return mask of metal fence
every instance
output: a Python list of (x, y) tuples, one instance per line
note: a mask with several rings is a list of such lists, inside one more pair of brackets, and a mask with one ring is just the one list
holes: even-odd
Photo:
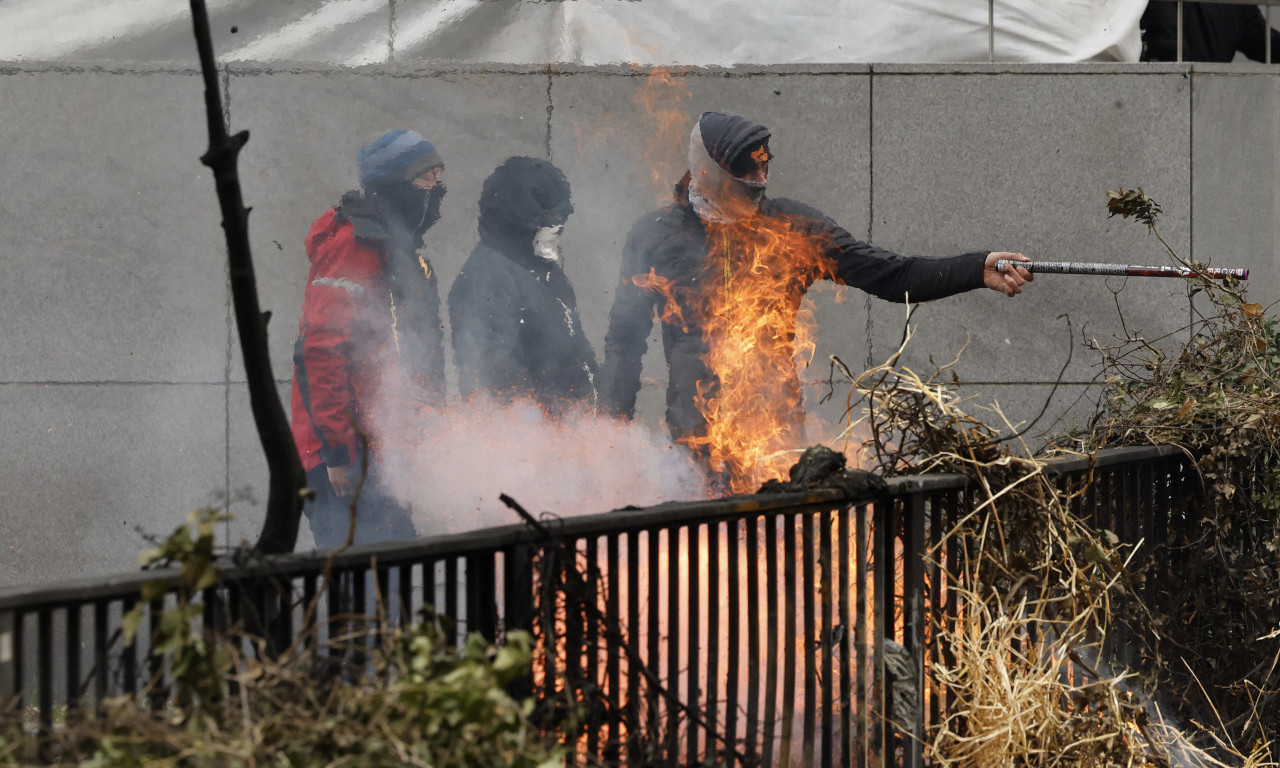
[[(457, 638), (474, 631), (499, 639), (508, 629), (535, 625), (540, 562), (555, 545), (571, 555), (601, 622), (563, 621), (566, 632), (545, 642), (535, 688), (540, 697), (552, 696), (574, 680), (590, 680), (611, 704), (577, 744), (578, 759), (625, 763), (642, 749), (660, 753), (667, 764), (729, 763), (814, 766), (922, 765), (927, 728), (946, 714), (947, 703), (926, 685), (925, 670), (950, 658), (928, 629), (930, 620), (956, 616), (957, 605), (941, 570), (924, 557), (971, 507), (972, 493), (961, 476), (893, 478), (887, 498), (851, 504), (839, 490), (736, 497), (717, 501), (671, 504), (547, 522), (555, 543), (526, 525), (350, 550), (334, 556), (325, 582), (326, 557), (313, 553), (224, 568), (222, 582), (203, 593), (205, 625), (261, 627), (277, 648), (297, 638), (307, 606), (315, 602), (321, 619), (347, 612), (371, 614), (373, 589), (394, 599), (393, 619), (404, 620), (428, 605), (456, 621)], [(91, 705), (112, 694), (138, 691), (165, 674), (165, 658), (151, 655), (149, 625), (174, 597), (152, 603), (134, 644), (123, 643), (120, 617), (136, 605), (145, 582), (176, 577), (174, 572), (150, 572), (0, 593), (0, 697), (17, 697), (48, 725), (57, 705), (71, 701)], [(1088, 488), (1075, 499), (1076, 512), (1129, 542), (1159, 543), (1171, 517), (1189, 514), (1200, 485), (1183, 453), (1162, 447), (1106, 450), (1091, 460), (1059, 460), (1047, 466), (1056, 483)], [(659, 743), (641, 743), (642, 730), (657, 723)], [(323, 644), (329, 639), (324, 625), (309, 641)], [(953, 550), (934, 554), (944, 561), (959, 555)], [(916, 696), (897, 697), (905, 684)], [(641, 689), (660, 694), (640, 701)]]

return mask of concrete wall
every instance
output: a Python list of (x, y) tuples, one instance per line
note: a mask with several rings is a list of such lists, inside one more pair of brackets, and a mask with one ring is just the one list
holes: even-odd
[[(574, 184), (576, 211), (563, 238), (586, 329), (600, 355), (623, 236), (635, 218), (658, 204), (679, 172), (690, 122), (704, 109), (738, 110), (774, 130), (771, 192), (817, 205), (860, 238), (903, 252), (936, 255), (983, 248), (1019, 250), (1041, 259), (1166, 263), (1161, 247), (1140, 225), (1106, 217), (1105, 190), (1141, 186), (1163, 206), (1162, 234), (1181, 254), (1253, 270), (1249, 294), (1266, 305), (1276, 296), (1280, 247), (1280, 76), (1274, 68), (1196, 65), (793, 66), (752, 70), (697, 70), (661, 80), (623, 69), (538, 70), (507, 67), (360, 70), (236, 65), (222, 78), (230, 125), (253, 133), (240, 164), (263, 307), (272, 310), (271, 349), (281, 395), (289, 396), (290, 356), (307, 268), (302, 241), (311, 221), (353, 184), (356, 148), (389, 127), (413, 127), (435, 141), (446, 161), (449, 195), (427, 248), (446, 290), (475, 242), (476, 201), (483, 178), (509, 154), (553, 158)], [(198, 160), (206, 145), (200, 74), (192, 69), (0, 65), (0, 250), (4, 276), (0, 318), (0, 433), (7, 437), (0, 478), (0, 586), (129, 569), (143, 542), (135, 529), (165, 535), (196, 506), (233, 500), (228, 542), (255, 536), (265, 503), (266, 468), (253, 426), (229, 302), (224, 247), (211, 176)], [(1152, 337), (1184, 326), (1189, 307), (1182, 281), (1045, 276), (1014, 301), (985, 290), (921, 306), (904, 364), (926, 374), (967, 347), (955, 368), (974, 407), (995, 401), (1016, 424), (1047, 410), (1030, 434), (1058, 431), (1088, 416), (1095, 357), (1080, 346), (1082, 334), (1105, 340), (1120, 331), (1113, 288), (1130, 327)], [(820, 406), (831, 353), (858, 369), (893, 352), (902, 331), (902, 307), (824, 287), (813, 296), (820, 327), (818, 356), (806, 375), (812, 417), (839, 423), (845, 387)], [(647, 360), (639, 416), (656, 428), (662, 414), (664, 369), (656, 342)], [(312, 546), (305, 524), (299, 548)]]

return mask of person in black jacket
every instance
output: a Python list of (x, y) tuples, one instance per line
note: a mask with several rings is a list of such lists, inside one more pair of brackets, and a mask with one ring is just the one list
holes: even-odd
[[(1026, 261), (1022, 253), (977, 252), (941, 259), (902, 256), (859, 241), (815, 209), (792, 200), (766, 198), (770, 130), (739, 115), (705, 111), (690, 133), (689, 170), (677, 185), (674, 203), (640, 218), (627, 237), (606, 340), (600, 387), (602, 411), (631, 419), (640, 382), (641, 363), (655, 315), (660, 318), (668, 372), (666, 424), (673, 439), (688, 446), (717, 472), (727, 472), (735, 491), (749, 488), (755, 473), (750, 466), (729, 466), (756, 458), (730, 455), (736, 451), (763, 455), (781, 448), (801, 447), (803, 416), (800, 383), (793, 359), (797, 313), (804, 293), (815, 280), (826, 279), (857, 287), (887, 301), (927, 301), (985, 286), (1014, 297), (1032, 276), (1025, 270), (996, 271), (996, 260)], [(733, 428), (744, 412), (774, 419), (757, 446), (726, 449), (716, 432)], [(768, 315), (776, 320), (770, 327), (752, 327), (756, 318)], [(724, 350), (750, 350), (735, 361)]]
[[(1239, 51), (1253, 61), (1266, 62), (1266, 38), (1270, 34), (1272, 63), (1280, 59), (1280, 31), (1269, 27), (1258, 6), (1186, 2), (1183, 6), (1183, 61), (1232, 62)], [(1143, 34), (1142, 61), (1177, 61), (1178, 29), (1178, 4), (1173, 2), (1150, 2), (1139, 23)]]
[(561, 171), (550, 162), (530, 157), (512, 157), (503, 162), (484, 182), (478, 224), (480, 240), (451, 287), (448, 304), (460, 393), (464, 398), (481, 391), (506, 402), (528, 396), (550, 413), (561, 413), (569, 404), (595, 405), (597, 365), (594, 353), (582, 330), (574, 290), (565, 274), (558, 238), (572, 209), (570, 185)]

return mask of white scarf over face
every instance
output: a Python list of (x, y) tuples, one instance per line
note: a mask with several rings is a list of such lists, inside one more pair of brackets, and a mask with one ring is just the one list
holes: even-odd
[(543, 227), (536, 230), (533, 239), (533, 251), (535, 255), (544, 260), (559, 265), (562, 261), (560, 238), (563, 228), (563, 224), (551, 226)]
[(720, 223), (731, 223), (756, 215), (766, 187), (766, 182), (749, 181), (735, 177), (713, 160), (707, 151), (702, 136), (699, 124), (695, 124), (691, 134), (688, 156), (691, 178), (689, 186), (689, 199), (691, 205), (699, 217), (705, 221)]

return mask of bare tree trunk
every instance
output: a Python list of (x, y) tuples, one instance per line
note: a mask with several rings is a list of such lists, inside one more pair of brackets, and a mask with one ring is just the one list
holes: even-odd
[(247, 142), (249, 134), (246, 130), (229, 137), (223, 118), (219, 85), (207, 13), (204, 0), (190, 0), (195, 34), (204, 81), (210, 145), (201, 162), (213, 170), (227, 243), (231, 288), (254, 420), (265, 452), (270, 474), (270, 482), (266, 516), (255, 550), (265, 554), (293, 552), (299, 528), (305, 476), (287, 417), (277, 391), (271, 369), (267, 339), (267, 322), (270, 315), (260, 311), (248, 235), (248, 210), (244, 208), (236, 164), (239, 151)]

